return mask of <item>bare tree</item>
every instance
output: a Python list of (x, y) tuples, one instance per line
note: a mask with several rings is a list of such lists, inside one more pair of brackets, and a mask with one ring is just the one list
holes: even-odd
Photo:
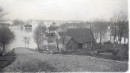
[(45, 40), (45, 35), (46, 27), (41, 25), (38, 25), (34, 33), (34, 39), (37, 45), (37, 49), (39, 50), (41, 45), (42, 45), (44, 40)]
[[(100, 42), (101, 44), (102, 40), (102, 39), (105, 34), (106, 31), (108, 26), (106, 21), (104, 20), (100, 20), (98, 19), (94, 21), (93, 24), (92, 26), (91, 24), (91, 28), (93, 32), (94, 34), (95, 32), (95, 37), (98, 38), (99, 36)], [(98, 35), (98, 33), (99, 33), (99, 34)]]
[(127, 33), (126, 35), (128, 35), (128, 19), (127, 15), (125, 15), (125, 14), (121, 12), (116, 14), (111, 18), (111, 20), (113, 23), (112, 27), (115, 27), (115, 31), (111, 31), (114, 32), (115, 32), (114, 35), (114, 42), (117, 35), (119, 37), (119, 41), (118, 39), (119, 43), (121, 43), (121, 39), (123, 35), (123, 33)]
[(3, 16), (7, 15), (7, 11), (6, 13), (2, 7), (0, 7), (0, 20), (1, 20)]
[(32, 38), (28, 37), (27, 40), (28, 47), (29, 49), (30, 39)]
[(3, 26), (4, 27), (0, 27), (0, 46), (2, 46), (2, 54), (4, 54), (6, 49), (6, 47), (10, 42), (11, 44), (11, 42), (14, 38), (15, 37), (13, 32), (7, 27)]
[(27, 41), (27, 36), (25, 36), (24, 35), (23, 40), (25, 44), (25, 49), (26, 47), (27, 42), (26, 44)]
[(14, 21), (13, 19), (13, 24), (16, 25), (21, 25), (25, 23), (21, 20), (17, 19), (16, 19)]
[(28, 45), (28, 47), (29, 49), (30, 39), (32, 38), (25, 36), (23, 38), (24, 44), (25, 42), (25, 49), (27, 46), (26, 45)]

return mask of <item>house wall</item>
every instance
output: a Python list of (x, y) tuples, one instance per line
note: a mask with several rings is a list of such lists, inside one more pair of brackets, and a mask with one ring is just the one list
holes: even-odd
[(92, 45), (92, 43), (84, 43), (82, 46), (83, 49), (91, 49)]
[(70, 50), (77, 49), (80, 47), (78, 45), (75, 41), (71, 40), (66, 44), (66, 50)]

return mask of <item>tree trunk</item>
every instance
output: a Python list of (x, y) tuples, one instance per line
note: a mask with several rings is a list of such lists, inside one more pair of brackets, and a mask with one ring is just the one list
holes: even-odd
[(63, 36), (63, 46), (65, 44), (64, 39), (65, 41), (65, 36)]
[(3, 55), (5, 54), (5, 44), (3, 44), (2, 56)]
[(122, 33), (120, 31), (119, 38), (119, 44), (121, 44)]
[(115, 44), (116, 32), (116, 27), (115, 29), (114, 40), (114, 44)]
[(102, 36), (101, 38), (101, 31), (100, 34), (100, 44), (101, 42), (102, 38), (101, 40)]
[(57, 50), (58, 49), (59, 51), (58, 43), (58, 39), (56, 39)]
[(119, 41), (121, 45), (121, 41), (122, 35), (123, 25), (121, 23), (119, 34)]

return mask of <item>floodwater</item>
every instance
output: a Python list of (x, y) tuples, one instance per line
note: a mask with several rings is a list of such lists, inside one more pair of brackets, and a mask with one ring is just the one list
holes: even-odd
[(25, 37), (26, 36), (30, 38), (29, 47), (27, 44), (26, 47), (29, 48), (35, 49), (36, 47), (36, 43), (35, 43), (33, 38), (34, 30), (33, 28), (32, 31), (28, 32), (23, 29), (22, 31), (20, 27), (21, 26), (11, 26), (10, 29), (14, 32), (15, 36), (15, 39), (10, 43), (9, 48), (10, 49), (12, 49), (18, 47), (25, 47), (25, 43), (23, 37)]

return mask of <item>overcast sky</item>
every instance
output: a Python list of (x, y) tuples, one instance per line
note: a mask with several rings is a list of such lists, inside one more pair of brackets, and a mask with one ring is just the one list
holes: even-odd
[(0, 6), (2, 6), (5, 10), (5, 11), (9, 13), (6, 17), (12, 20), (13, 19), (19, 19), (26, 20), (30, 19), (39, 20), (90, 20), (96, 18), (102, 18), (109, 19), (114, 13), (123, 12), (127, 14), (127, 0), (0, 0)]

